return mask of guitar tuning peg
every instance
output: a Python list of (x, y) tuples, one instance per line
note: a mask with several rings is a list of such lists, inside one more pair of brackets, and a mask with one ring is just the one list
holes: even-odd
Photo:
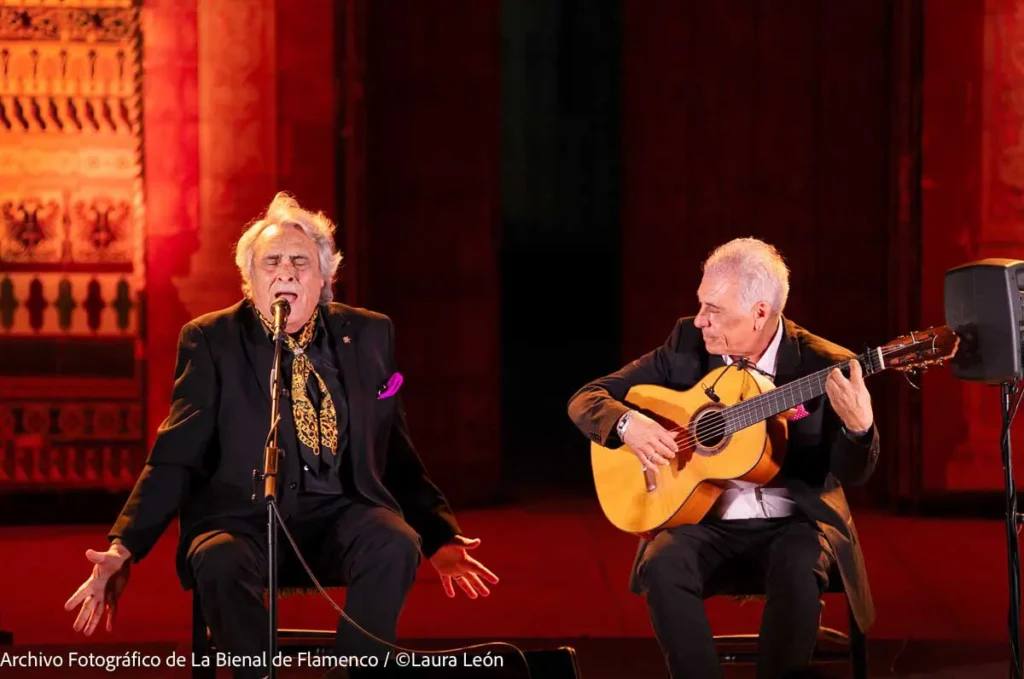
[(912, 373), (916, 376), (920, 375), (917, 370), (912, 369), (907, 371), (902, 371), (906, 380), (907, 380), (908, 384), (915, 389), (920, 390), (919, 386), (913, 383), (910, 378), (910, 373)]

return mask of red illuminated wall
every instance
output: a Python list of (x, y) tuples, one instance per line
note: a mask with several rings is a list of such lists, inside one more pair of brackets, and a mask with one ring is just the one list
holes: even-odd
[(190, 318), (237, 302), (241, 294), (231, 251), (245, 224), (257, 216), (277, 190), (289, 190), (304, 204), (334, 216), (333, 17), (330, 4), (234, 0), (205, 4), (159, 1), (146, 3), (144, 15), (146, 35), (146, 143), (148, 206), (148, 289), (149, 429), (152, 435), (167, 411), (178, 331)]
[(145, 342), (147, 363), (147, 420), (150, 442), (169, 407), (170, 385), (179, 330), (193, 315), (182, 300), (178, 285), (192, 273), (191, 258), (200, 245), (199, 226), (199, 88), (197, 10), (195, 0), (155, 0), (146, 4), (143, 13), (144, 46), (146, 183), (147, 201), (147, 337)]
[[(943, 274), (953, 266), (988, 257), (1024, 258), (1024, 234), (1020, 196), (1024, 185), (1024, 104), (1024, 66), (1018, 56), (1024, 39), (1024, 3), (1014, 0), (991, 0), (969, 4), (954, 0), (930, 0), (927, 5), (927, 35), (925, 59), (925, 86), (922, 269), (923, 312), (929, 317), (943, 317)], [(928, 490), (1001, 489), (1004, 480), (999, 450), (1000, 422), (998, 388), (957, 381), (944, 372), (923, 395), (924, 487)], [(1024, 430), (1018, 418), (1013, 432), (1017, 439)]]
[(178, 331), (191, 317), (235, 303), (241, 294), (231, 251), (245, 223), (257, 216), (277, 190), (288, 190), (309, 208), (322, 210), (337, 221), (346, 259), (339, 275), (340, 300), (384, 312), (396, 321), (399, 361), (407, 380), (404, 390), (413, 436), (433, 474), (455, 502), (489, 498), (497, 484), (500, 465), (496, 240), (497, 221), (499, 40), (498, 3), (489, 1), (440, 7), (435, 3), (289, 2), (282, 0), (227, 0), (204, 3), (147, 2), (147, 154), (149, 191), (149, 429), (152, 435), (166, 413)]
[[(1024, 4), (1018, 0), (874, 2), (793, 4), (764, 10), (762, 2), (625, 4), (624, 85), (624, 146), (626, 175), (624, 205), (624, 358), (628, 359), (662, 341), (677, 316), (694, 312), (700, 260), (716, 245), (736, 236), (756, 235), (779, 245), (793, 270), (789, 317), (818, 333), (856, 350), (917, 328), (944, 323), (943, 273), (955, 265), (990, 256), (1024, 259), (1021, 196), (1024, 185), (1024, 68), (1017, 52), (1024, 41)], [(917, 392), (893, 374), (874, 377), (871, 386), (887, 452), (872, 487), (891, 498), (1002, 487), (998, 440), (998, 390), (953, 380), (948, 369), (928, 372)], [(913, 56), (923, 38), (923, 87)]]

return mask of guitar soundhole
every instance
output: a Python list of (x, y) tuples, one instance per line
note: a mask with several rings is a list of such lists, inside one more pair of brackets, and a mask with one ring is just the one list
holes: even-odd
[(695, 431), (697, 440), (700, 447), (707, 448), (714, 448), (720, 444), (725, 436), (725, 419), (721, 412), (713, 411), (707, 411), (701, 415), (696, 423)]

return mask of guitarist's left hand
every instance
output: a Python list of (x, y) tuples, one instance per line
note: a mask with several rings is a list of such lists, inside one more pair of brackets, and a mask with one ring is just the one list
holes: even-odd
[(845, 378), (839, 368), (834, 368), (830, 373), (826, 381), (825, 388), (833, 408), (850, 432), (864, 432), (873, 425), (873, 413), (870, 394), (864, 382), (862, 369), (858, 360), (852, 360), (848, 363), (850, 367), (850, 379)]

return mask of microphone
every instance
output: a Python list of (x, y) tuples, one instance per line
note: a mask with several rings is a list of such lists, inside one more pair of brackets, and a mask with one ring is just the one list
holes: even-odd
[[(715, 387), (721, 378), (728, 372), (728, 368), (722, 371), (710, 387), (705, 387), (704, 392), (713, 402), (718, 403), (721, 401), (721, 397), (715, 392)], [(736, 366), (737, 370), (741, 370), (750, 365), (748, 361), (744, 358), (742, 358), (738, 361), (733, 363), (729, 367)]]
[(274, 301), (271, 307), (273, 315), (273, 332), (275, 340), (279, 338), (284, 331), (286, 326), (288, 317), (290, 313), (290, 303), (283, 297)]

